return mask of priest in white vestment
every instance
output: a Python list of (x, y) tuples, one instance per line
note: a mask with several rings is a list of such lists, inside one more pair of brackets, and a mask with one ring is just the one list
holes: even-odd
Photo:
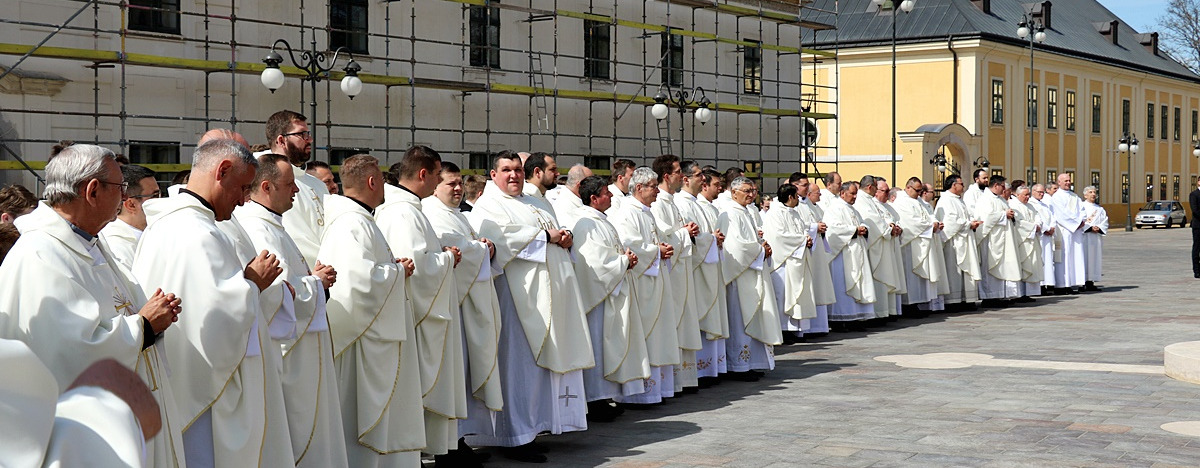
[(329, 192), (324, 182), (304, 170), (304, 164), (312, 158), (313, 139), (305, 116), (289, 110), (281, 110), (269, 116), (266, 122), (266, 137), (271, 147), (270, 152), (287, 156), (292, 165), (295, 178), (299, 191), (293, 208), (284, 214), (284, 226), (301, 251), (309, 265), (315, 265), (317, 260), (317, 252), (321, 248), (324, 228), (327, 222), (323, 205), (323, 199)]
[(902, 230), (892, 217), (891, 213), (876, 197), (880, 190), (876, 177), (867, 175), (860, 180), (859, 193), (853, 205), (871, 234), (880, 233), (866, 237), (866, 241), (871, 267), (871, 274), (876, 299), (873, 303), (875, 318), (882, 319), (899, 313), (897, 304), (905, 290), (904, 270), (899, 248)]
[(1008, 299), (1020, 297), (1020, 283), (1022, 277), (1017, 246), (1015, 228), (1015, 213), (1008, 205), (1002, 194), (1006, 191), (1006, 180), (1002, 175), (991, 176), (989, 190), (978, 198), (976, 206), (972, 211), (974, 218), (983, 222), (977, 230), (981, 256), (981, 267), (982, 278), (979, 284), (979, 296), (984, 302), (984, 306), (1004, 305)]
[(827, 225), (826, 237), (833, 257), (831, 264), (831, 274), (837, 299), (828, 313), (831, 326), (844, 328), (848, 326), (857, 327), (861, 325), (845, 323), (875, 318), (874, 305), (876, 298), (874, 281), (868, 252), (867, 241), (870, 236), (879, 234), (871, 232), (853, 205), (859, 195), (858, 183), (847, 183), (840, 186), (834, 185), (840, 195), (829, 200), (821, 199), (825, 204), (824, 221)]
[(973, 219), (961, 197), (965, 189), (963, 180), (957, 175), (948, 175), (944, 182), (944, 190), (935, 210), (935, 217), (944, 227), (943, 255), (947, 271), (946, 279), (949, 291), (945, 302), (954, 309), (973, 308), (978, 299), (978, 281), (982, 279), (981, 266), (978, 254), (978, 243), (976, 237), (976, 231), (983, 222)]
[(914, 177), (907, 181), (903, 191), (896, 192), (896, 199), (889, 204), (898, 214), (898, 223), (902, 230), (900, 241), (902, 247), (906, 281), (906, 292), (902, 297), (902, 304), (907, 305), (922, 305), (931, 306), (922, 310), (943, 310), (936, 305), (938, 296), (950, 292), (945, 283), (946, 268), (940, 238), (943, 226), (925, 207), (920, 197), (925, 193), (925, 185), (918, 178)]
[(528, 197), (524, 201), (548, 213), (554, 218), (558, 228), (564, 229), (568, 226), (561, 223), (553, 206), (546, 194), (558, 186), (558, 167), (554, 156), (544, 152), (535, 152), (525, 159), (523, 166), (525, 172), (526, 180), (522, 188), (522, 193)]
[(804, 178), (799, 190), (807, 193), (795, 208), (810, 236), (815, 240), (810, 250), (809, 266), (812, 277), (814, 300), (816, 304), (816, 318), (801, 320), (801, 327), (808, 336), (827, 334), (830, 330), (829, 321), (829, 311), (837, 299), (833, 283), (830, 265), (833, 258), (826, 236), (828, 226), (823, 222), (824, 212), (819, 205), (822, 190), (814, 183), (810, 183)]
[(680, 164), (685, 177), (682, 189), (675, 196), (675, 202), (685, 222), (697, 223), (699, 233), (694, 240), (694, 257), (692, 262), (694, 289), (693, 297), (703, 340), (701, 350), (696, 352), (696, 367), (699, 383), (702, 388), (713, 384), (716, 377), (725, 372), (725, 340), (729, 335), (728, 314), (720, 261), (723, 249), (724, 235), (716, 226), (719, 214), (710, 201), (721, 191), (720, 175), (714, 171), (702, 171), (698, 164), (690, 161)]
[(406, 290), (414, 315), (422, 389), (426, 438), (425, 454), (444, 455), (457, 446), (458, 434), (457, 421), (467, 418), (466, 389), (460, 311), (454, 289), (454, 270), (460, 263), (461, 251), (455, 246), (443, 247), (434, 229), (422, 212), (421, 199), (432, 195), (441, 179), (441, 156), (429, 147), (418, 145), (408, 149), (399, 162), (393, 165), (389, 171), (398, 185), (385, 185), (385, 202), (376, 209), (376, 222), (395, 255), (413, 259), (415, 272), (407, 281)]
[[(574, 244), (570, 230), (563, 229), (553, 214), (541, 208), (545, 201), (524, 194), (525, 174), (517, 154), (505, 151), (493, 158), (492, 184), (488, 185), (469, 217), (480, 234), (496, 242), (495, 266), (505, 271), (495, 280), (502, 316), (500, 355), (501, 384), (504, 388), (504, 411), (498, 414), (495, 424), (470, 418), (464, 427), (470, 443), (505, 447), (503, 455), (525, 461), (545, 461), (545, 455), (528, 446), (539, 433), (546, 431), (556, 434), (587, 429), (582, 370), (595, 365), (583, 307), (569, 249)], [(547, 168), (553, 159), (545, 155)]]
[(632, 160), (622, 158), (613, 162), (612, 168), (610, 174), (610, 183), (608, 188), (612, 196), (612, 202), (609, 210), (614, 210), (619, 209), (622, 203), (630, 200), (631, 195), (630, 180), (634, 171), (637, 166)]
[[(500, 310), (493, 280), (496, 273), (491, 262), (496, 246), (488, 239), (479, 237), (459, 208), (462, 204), (465, 190), (463, 177), (458, 166), (452, 162), (442, 161), (440, 182), (432, 195), (422, 200), (422, 210), (437, 236), (442, 247), (457, 247), (462, 255), (458, 266), (454, 270), (454, 291), (456, 303), (460, 309), (466, 376), (466, 390), (471, 397), (468, 401), (468, 417), (491, 422), (493, 412), (502, 410), (503, 403), (497, 358), (500, 329)], [(476, 466), (479, 461), (462, 438), (465, 421), (459, 420), (459, 447), (435, 459), (451, 466)]]
[(1020, 284), (1020, 297), (1017, 302), (1033, 302), (1032, 296), (1040, 296), (1043, 270), (1041, 245), (1039, 239), (1042, 235), (1041, 219), (1034, 208), (1028, 204), (1031, 194), (1031, 190), (1026, 184), (1014, 190), (1007, 203), (1014, 213), (1014, 233), (1022, 276)]
[(123, 179), (128, 188), (122, 201), (116, 219), (106, 225), (99, 233), (100, 241), (112, 255), (113, 259), (127, 270), (131, 268), (137, 244), (142, 232), (146, 227), (146, 216), (142, 206), (147, 200), (159, 198), (161, 193), (153, 171), (138, 165), (122, 165), (121, 170)]
[(674, 297), (678, 315), (676, 324), (681, 356), (679, 366), (675, 367), (675, 389), (679, 391), (686, 387), (698, 387), (698, 373), (696, 367), (696, 354), (702, 347), (695, 289), (693, 267), (695, 260), (694, 238), (699, 235), (699, 226), (693, 222), (685, 221), (674, 201), (674, 196), (682, 188), (683, 178), (680, 159), (673, 155), (661, 155), (653, 161), (652, 168), (659, 177), (659, 194), (651, 206), (651, 211), (659, 237), (674, 249), (674, 255), (663, 264), (670, 294)]
[(277, 328), (279, 315), (290, 313), (293, 320), (290, 329), (282, 336), (272, 333), (272, 337), (282, 352), (281, 384), (295, 464), (299, 467), (343, 467), (348, 465), (336, 376), (333, 363), (332, 348), (326, 311), (326, 290), (336, 281), (336, 272), (332, 267), (318, 263), (310, 269), (298, 247), (284, 229), (281, 216), (292, 208), (297, 187), (291, 165), (283, 155), (268, 154), (259, 158), (259, 166), (248, 202), (235, 210), (233, 214), (251, 241), (255, 251), (277, 252), (283, 271), (275, 283), (285, 282), (295, 295), (281, 297), (282, 301), (264, 306), (265, 315), (276, 315), (271, 328)]
[(1032, 196), (1028, 204), (1037, 212), (1043, 231), (1039, 239), (1043, 262), (1043, 272), (1041, 286), (1042, 294), (1053, 292), (1056, 265), (1055, 258), (1058, 251), (1056, 246), (1061, 244), (1057, 230), (1057, 226), (1051, 205), (1047, 203), (1052, 199), (1046, 198), (1046, 187), (1041, 184), (1033, 184), (1032, 189)]
[(1101, 289), (1094, 284), (1102, 278), (1102, 253), (1103, 239), (1109, 228), (1109, 220), (1106, 210), (1097, 203), (1098, 193), (1095, 187), (1089, 186), (1084, 189), (1084, 201), (1082, 205), (1084, 210), (1084, 226), (1082, 236), (1083, 240), (1085, 267), (1085, 282), (1083, 290), (1088, 291), (1098, 291)]
[(558, 194), (551, 202), (557, 218), (562, 225), (568, 229), (572, 228), (580, 215), (579, 212), (584, 204), (579, 194), (579, 184), (584, 179), (593, 175), (592, 171), (581, 163), (569, 168), (566, 184), (555, 189)]
[(810, 267), (810, 251), (814, 244), (813, 238), (809, 236), (807, 226), (795, 209), (799, 204), (798, 187), (786, 183), (780, 189), (776, 200), (769, 211), (763, 214), (763, 235), (766, 242), (772, 246), (774, 260), (771, 275), (776, 295), (782, 298), (783, 308), (779, 311), (780, 327), (785, 333), (785, 342), (803, 336), (802, 320), (816, 318), (816, 306)]
[(979, 198), (984, 195), (989, 191), (989, 185), (990, 171), (986, 168), (980, 168), (974, 170), (972, 174), (972, 180), (968, 185), (965, 192), (961, 197), (969, 212), (973, 215), (973, 211), (978, 202)]
[[(0, 267), (0, 338), (23, 341), (51, 372), (60, 389), (68, 387), (88, 366), (102, 359), (112, 359), (136, 371), (150, 388), (160, 408), (163, 431), (147, 444), (148, 462), (160, 466), (179, 466), (184, 458), (181, 436), (186, 420), (178, 415), (167, 370), (163, 336), (180, 313), (180, 299), (157, 288), (145, 295), (128, 270), (118, 263), (96, 237), (112, 219), (123, 201), (122, 173), (111, 151), (98, 146), (78, 144), (64, 150), (46, 166), (47, 187), (42, 195), (47, 199), (31, 212), (13, 221), (21, 235)], [(26, 376), (6, 368), (11, 378), (22, 379)]]
[(740, 373), (747, 380), (753, 380), (763, 371), (773, 369), (775, 363), (773, 346), (783, 343), (775, 294), (766, 259), (773, 254), (770, 244), (762, 240), (750, 207), (757, 192), (754, 182), (744, 177), (738, 177), (730, 183), (732, 203), (720, 213), (717, 227), (728, 236), (724, 243), (723, 278), (727, 283), (727, 300), (731, 335), (727, 340), (727, 364), (731, 373)]
[(650, 367), (650, 376), (644, 380), (644, 391), (638, 394), (613, 398), (624, 404), (656, 404), (675, 394), (674, 367), (680, 365), (681, 359), (678, 331), (674, 325), (678, 322), (679, 309), (676, 305), (677, 298), (671, 294), (665, 270), (666, 261), (675, 256), (674, 248), (661, 238), (655, 226), (651, 205), (659, 193), (656, 173), (648, 167), (638, 167), (630, 178), (631, 200), (626, 202), (609, 218), (623, 245), (636, 255), (640, 261), (632, 270), (633, 277), (631, 284), (634, 291), (634, 309), (639, 315)]
[(244, 146), (232, 140), (218, 139), (199, 145), (193, 157), (193, 169), (186, 188), (177, 196), (144, 204), (149, 222), (135, 256), (133, 274), (137, 279), (159, 279), (161, 287), (176, 291), (188, 302), (185, 318), (165, 336), (172, 386), (180, 415), (188, 422), (183, 434), (187, 466), (235, 467), (257, 462), (262, 466), (294, 466), (278, 375), (279, 349), (272, 346), (261, 307), (275, 296), (281, 301), (290, 293), (284, 285), (271, 286), (282, 272), (275, 254), (262, 250), (256, 257), (240, 251), (236, 241), (217, 224), (231, 219), (232, 211), (244, 201), (245, 192), (255, 177), (257, 163)]
[(583, 372), (590, 419), (611, 421), (619, 412), (607, 402), (614, 397), (627, 396), (645, 392), (644, 380), (650, 377), (649, 359), (641, 318), (634, 299), (634, 270), (641, 260), (634, 252), (623, 244), (616, 229), (603, 213), (609, 206), (612, 196), (603, 177), (590, 176), (575, 184), (580, 196), (586, 198), (585, 205), (578, 209), (578, 218), (572, 230), (576, 238), (575, 247), (579, 253), (575, 266), (584, 305), (588, 310), (588, 324), (596, 366)]
[(407, 296), (406, 280), (414, 271), (413, 260), (394, 255), (374, 219), (374, 211), (385, 199), (385, 185), (378, 159), (368, 155), (356, 155), (346, 160), (341, 167), (343, 194), (325, 197), (326, 227), (318, 259), (336, 269), (339, 279), (330, 289), (327, 310), (340, 395), (344, 434), (350, 467), (420, 467), (420, 452), (426, 445), (424, 426), (418, 343), (412, 309)]
[(154, 459), (146, 457), (147, 441), (165, 429), (156, 400), (141, 377), (113, 359), (105, 358), (92, 364), (67, 386), (59, 386), (51, 372), (24, 342), (0, 339), (0, 368), (20, 378), (9, 378), (0, 383), (0, 458), (7, 467), (77, 467), (92, 466), (137, 468), (156, 465)]
[(1063, 173), (1058, 175), (1056, 182), (1058, 189), (1052, 196), (1051, 203), (1057, 224), (1062, 237), (1062, 246), (1063, 256), (1061, 268), (1056, 270), (1055, 287), (1070, 291), (1084, 286), (1086, 281), (1086, 272), (1085, 255), (1082, 232), (1085, 228), (1086, 218), (1084, 213), (1083, 200), (1071, 190), (1071, 183), (1070, 174)]

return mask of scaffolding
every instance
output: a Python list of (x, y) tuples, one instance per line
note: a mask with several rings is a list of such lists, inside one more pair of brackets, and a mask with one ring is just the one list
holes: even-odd
[[(36, 138), (0, 131), (0, 160), (0, 169), (40, 170), (45, 149), (62, 139), (106, 145), (121, 153), (147, 138), (130, 130), (174, 125), (190, 129), (185, 136), (218, 126), (239, 130), (259, 128), (270, 111), (259, 108), (266, 94), (255, 77), (265, 66), (255, 59), (267, 53), (276, 37), (321, 44), (335, 34), (363, 36), (375, 53), (355, 53), (367, 91), (349, 104), (330, 84), (342, 77), (339, 71), (328, 75), (320, 96), (305, 96), (305, 86), (289, 86), (302, 110), (315, 99), (324, 104), (308, 121), (315, 130), (314, 158), (330, 160), (333, 149), (350, 148), (368, 151), (390, 164), (411, 144), (432, 143), (445, 157), (455, 155), (468, 170), (485, 169), (470, 157), (510, 148), (553, 152), (565, 169), (572, 162), (584, 162), (603, 172), (612, 157), (646, 161), (677, 147), (684, 157), (723, 168), (736, 161), (758, 177), (784, 177), (793, 170), (816, 172), (814, 153), (837, 156), (837, 146), (812, 141), (807, 132), (818, 121), (837, 118), (837, 87), (818, 84), (815, 63), (836, 59), (836, 52), (802, 47), (801, 35), (833, 31), (833, 26), (804, 20), (805, 7), (797, 0), (664, 0), (637, 2), (582, 0), (407, 0), (373, 3), (344, 0), (298, 0), (297, 11), (273, 16), (272, 6), (239, 5), (237, 0), (208, 0), (167, 8), (181, 2), (60, 0), (24, 1), (70, 8), (74, 13), (59, 24), (28, 15), (0, 20), (32, 43), (8, 43), (15, 34), (0, 34), (0, 56), (20, 57), (12, 66), (0, 62), (0, 79), (31, 80), (25, 71), (37, 58), (83, 63), (92, 78), (90, 110), (78, 102), (41, 108), (0, 93), (0, 115), (71, 120), (72, 135)], [(651, 132), (659, 123), (646, 111), (658, 89), (684, 85), (706, 89), (716, 116), (708, 131), (695, 122), (662, 122), (668, 132)], [(200, 105), (145, 111), (143, 88), (132, 98), (136, 74), (171, 74), (184, 84), (202, 74)], [(506, 67), (471, 66), (470, 14), (479, 7), (501, 12), (504, 41), (486, 46)], [(608, 77), (595, 78), (574, 72), (589, 60), (580, 46), (587, 24), (609, 27)], [(661, 36), (690, 40), (690, 64), (683, 84), (663, 79), (665, 57), (653, 38)], [(332, 28), (329, 23), (331, 7), (360, 2), (374, 20), (366, 31)], [(127, 23), (132, 13), (178, 15), (179, 35), (139, 31)], [(179, 161), (136, 161), (164, 173), (188, 168)], [(746, 48), (756, 48), (761, 58), (757, 75), (742, 62)], [(289, 79), (301, 76), (300, 69), (282, 66)], [(238, 14), (241, 8), (257, 9), (261, 17)], [(512, 117), (519, 110), (528, 120), (519, 126)], [(90, 122), (90, 132), (82, 135), (80, 118)], [(177, 146), (186, 149), (195, 144), (180, 137)], [(756, 92), (746, 91), (747, 80), (756, 80)], [(433, 32), (458, 30), (457, 38)], [(761, 72), (773, 62), (774, 76)], [(448, 110), (444, 104), (452, 100), (459, 109)], [(74, 86), (84, 85), (75, 71)]]

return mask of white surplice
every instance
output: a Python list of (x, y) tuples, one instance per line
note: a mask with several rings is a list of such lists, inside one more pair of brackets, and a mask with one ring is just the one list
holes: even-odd
[[(1056, 226), (1052, 206), (1031, 196), (1028, 204), (1037, 212), (1040, 224), (1043, 228), (1043, 233), (1039, 237), (1039, 244), (1042, 251), (1043, 267), (1043, 272), (1041, 286), (1048, 286), (1053, 287), (1055, 283), (1055, 268), (1062, 263), (1056, 263), (1056, 252), (1060, 249), (1056, 247), (1061, 245), (1061, 237)], [(1053, 227), (1054, 231), (1047, 233)]]
[(1059, 189), (1053, 195), (1050, 203), (1053, 209), (1057, 226), (1056, 232), (1061, 233), (1063, 258), (1061, 267), (1056, 270), (1055, 286), (1060, 287), (1075, 287), (1082, 286), (1085, 282), (1086, 270), (1082, 231), (1086, 227), (1082, 225), (1086, 219), (1084, 212), (1083, 201), (1078, 195), (1068, 189)]
[(581, 199), (573, 192), (569, 190), (564, 186), (561, 186), (548, 193), (557, 192), (557, 195), (551, 200), (551, 204), (554, 209), (557, 218), (564, 228), (571, 229), (573, 227), (580, 216), (579, 211), (584, 206)]
[(1022, 296), (1039, 296), (1044, 269), (1041, 246), (1039, 240), (1042, 235), (1042, 227), (1039, 216), (1034, 208), (1012, 196), (1008, 201), (1008, 205), (1014, 212), (1014, 233), (1021, 270)]
[(132, 226), (118, 218), (107, 224), (99, 233), (100, 242), (104, 245), (114, 261), (121, 264), (126, 270), (131, 270), (136, 250), (142, 231)]
[(612, 194), (610, 208), (606, 210), (606, 214), (611, 214), (621, 207), (621, 204), (632, 200), (631, 195), (621, 191), (615, 184), (608, 184), (608, 191)]
[(325, 196), (326, 226), (318, 259), (338, 271), (338, 280), (330, 289), (327, 310), (340, 395), (344, 431), (350, 467), (420, 467), (420, 450), (425, 446), (420, 370), (412, 311), (406, 293), (406, 282), (404, 267), (396, 263), (396, 258), (367, 208), (355, 200), (341, 195)]
[(940, 294), (948, 294), (949, 290), (945, 282), (946, 268), (945, 261), (940, 240), (941, 234), (932, 232), (935, 218), (920, 200), (909, 196), (907, 192), (902, 191), (896, 194), (895, 200), (889, 204), (898, 214), (898, 223), (902, 229), (900, 240), (902, 248), (906, 279), (906, 293), (903, 297), (903, 304), (920, 304), (935, 301)]
[(183, 437), (188, 466), (239, 467), (254, 459), (264, 466), (294, 466), (279, 378), (279, 354), (271, 344), (261, 305), (273, 295), (287, 295), (286, 287), (278, 286), (262, 291), (244, 275), (247, 252), (253, 254), (253, 246), (237, 247), (241, 239), (233, 239), (215, 220), (215, 215), (208, 202), (189, 192), (181, 192), (179, 196), (145, 202), (148, 225), (142, 236), (132, 269), (145, 294), (152, 294), (157, 287), (175, 294), (186, 301), (179, 321), (171, 326), (164, 337), (171, 370), (170, 379), (179, 413), (187, 423)]
[[(830, 265), (833, 285), (837, 299), (829, 312), (829, 321), (851, 321), (875, 318), (873, 303), (877, 300), (866, 239), (882, 233), (868, 231), (865, 237), (857, 235), (857, 228), (867, 226), (854, 207), (841, 198), (832, 197), (825, 203), (823, 219), (827, 226), (826, 236), (833, 258)], [(886, 296), (878, 299), (886, 301)]]
[(1103, 239), (1109, 228), (1109, 220), (1106, 210), (1100, 205), (1084, 201), (1083, 206), (1085, 214), (1084, 229), (1093, 228), (1100, 232), (1083, 232), (1082, 237), (1082, 243), (1084, 248), (1085, 270), (1085, 281), (1100, 281), (1102, 273), (1102, 251)]
[(157, 466), (175, 466), (183, 463), (182, 428), (187, 421), (178, 415), (170, 384), (163, 340), (144, 350), (144, 320), (137, 314), (147, 299), (127, 268), (116, 262), (95, 238), (88, 240), (79, 235), (65, 219), (45, 203), (40, 203), (34, 211), (17, 219), (15, 224), (22, 234), (0, 267), (0, 338), (18, 340), (27, 344), (54, 376), (59, 387), (66, 388), (87, 367), (98, 360), (112, 358), (137, 372), (153, 392), (163, 421), (162, 432), (148, 443), (148, 461)]
[(961, 198), (967, 208), (967, 212), (973, 216), (974, 216), (974, 209), (977, 204), (980, 197), (986, 194), (990, 190), (985, 187), (981, 187), (972, 181), (963, 180), (967, 187)]
[(694, 292), (692, 297), (703, 337), (702, 348), (696, 352), (697, 377), (714, 377), (725, 371), (725, 340), (729, 333), (729, 322), (721, 262), (723, 249), (718, 246), (714, 234), (719, 214), (716, 208), (707, 200), (684, 191), (675, 194), (675, 203), (686, 222), (696, 222), (700, 232), (694, 240), (693, 256), (692, 260)]
[(730, 336), (727, 340), (727, 366), (731, 372), (743, 372), (751, 370), (769, 370), (774, 368), (773, 346), (782, 344), (782, 334), (779, 324), (779, 315), (772, 281), (770, 277), (763, 244), (758, 234), (758, 228), (750, 207), (734, 203), (723, 204), (727, 209), (721, 210), (716, 227), (726, 234), (724, 245), (726, 255), (722, 258), (723, 278), (727, 283), (727, 301), (730, 325)]
[(703, 341), (700, 331), (694, 280), (694, 242), (689, 233), (684, 227), (685, 221), (674, 200), (674, 195), (660, 188), (656, 199), (651, 205), (651, 214), (654, 218), (656, 231), (663, 241), (674, 248), (674, 256), (664, 263), (664, 273), (667, 279), (670, 294), (676, 298), (675, 306), (679, 315), (675, 325), (678, 333), (681, 358), (679, 366), (675, 368), (676, 390), (697, 385), (696, 353), (703, 347)]
[[(282, 388), (294, 458), (298, 467), (331, 467), (348, 466), (340, 403), (332, 352), (332, 344), (326, 312), (326, 295), (324, 286), (318, 277), (314, 276), (298, 247), (285, 230), (280, 215), (255, 202), (249, 202), (235, 210), (234, 216), (250, 238), (255, 251), (265, 250), (275, 253), (283, 270), (276, 282), (286, 281), (295, 289), (295, 297), (274, 307), (278, 309), (290, 306), (294, 322), (289, 336), (281, 338), (273, 337), (282, 352)], [(277, 317), (288, 311), (271, 312)], [(272, 322), (272, 328), (281, 321)]]
[(794, 332), (801, 331), (801, 320), (817, 318), (809, 259), (811, 258), (808, 242), (813, 239), (809, 237), (805, 224), (795, 209), (782, 203), (773, 203), (771, 209), (763, 215), (763, 231), (765, 240), (772, 246), (773, 268), (771, 273), (776, 294), (783, 297), (783, 307), (780, 311), (781, 329)]
[(1006, 299), (1020, 296), (1020, 283), (1022, 276), (1017, 247), (1014, 219), (1007, 219), (1008, 203), (989, 189), (986, 193), (980, 196), (973, 211), (974, 218), (984, 223), (977, 228), (978, 239), (982, 259), (981, 268), (982, 277), (979, 286), (979, 296), (983, 299)]
[(978, 253), (978, 244), (975, 231), (970, 228), (973, 218), (960, 197), (946, 190), (942, 196), (935, 210), (935, 217), (945, 226), (942, 232), (944, 236), (943, 253), (947, 270), (947, 284), (949, 288), (947, 303), (972, 303), (978, 300), (978, 281), (982, 280), (981, 265)]
[(877, 319), (897, 314), (896, 305), (900, 295), (906, 292), (904, 265), (901, 254), (899, 238), (892, 235), (890, 225), (896, 222), (891, 213), (884, 205), (864, 191), (860, 191), (853, 206), (861, 217), (869, 232), (867, 244), (876, 299), (872, 306)]
[(801, 328), (810, 333), (829, 333), (829, 311), (837, 299), (833, 283), (830, 265), (833, 259), (825, 234), (819, 232), (819, 225), (822, 221), (824, 212), (822, 208), (810, 202), (807, 198), (803, 198), (799, 204), (794, 208), (808, 233), (814, 240), (813, 246), (809, 248), (809, 267), (817, 316), (812, 319), (805, 319), (801, 321)]
[[(649, 358), (641, 319), (633, 297), (633, 274), (629, 268), (629, 261), (616, 229), (607, 220), (605, 215), (591, 207), (581, 205), (576, 211), (578, 218), (572, 228), (575, 236), (574, 247), (579, 254), (575, 267), (584, 306), (589, 310), (588, 320), (596, 366), (584, 371), (587, 400), (592, 401), (645, 392), (642, 380), (650, 376)], [(639, 258), (639, 262), (652, 260)]]
[(329, 195), (328, 189), (324, 183), (300, 167), (293, 166), (293, 172), (298, 190), (294, 197), (294, 206), (283, 215), (285, 228), (303, 254), (306, 262), (310, 265), (316, 265), (317, 254), (322, 245), (323, 233), (327, 222), (323, 199)]
[(432, 454), (444, 454), (457, 446), (458, 430), (456, 420), (467, 418), (466, 383), (460, 314), (454, 280), (454, 253), (443, 250), (435, 230), (423, 214), (421, 202), (417, 195), (402, 187), (385, 185), (385, 202), (376, 209), (375, 218), (395, 256), (412, 259), (415, 267), (413, 275), (406, 280), (406, 292), (415, 316), (417, 353), (420, 366), (427, 443), (424, 452)]

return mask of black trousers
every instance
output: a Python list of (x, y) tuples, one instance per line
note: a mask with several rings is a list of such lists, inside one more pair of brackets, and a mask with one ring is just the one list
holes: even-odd
[(1200, 227), (1198, 227), (1193, 219), (1192, 230), (1192, 236), (1193, 240), (1192, 251), (1192, 262), (1194, 275), (1200, 275)]

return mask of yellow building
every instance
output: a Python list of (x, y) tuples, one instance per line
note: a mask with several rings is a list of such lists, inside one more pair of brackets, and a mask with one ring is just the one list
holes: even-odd
[[(805, 45), (838, 50), (838, 59), (817, 64), (817, 82), (838, 87), (839, 120), (822, 123), (821, 135), (836, 135), (836, 150), (817, 151), (818, 171), (838, 170), (849, 181), (869, 173), (903, 181), (914, 175), (938, 185), (946, 173), (970, 173), (986, 161), (992, 171), (1010, 178), (1045, 182), (1062, 173), (1073, 173), (1077, 193), (1086, 185), (1098, 186), (1101, 200), (1116, 224), (1126, 216), (1124, 193), (1131, 193), (1134, 207), (1153, 199), (1185, 199), (1196, 183), (1197, 161), (1192, 154), (1197, 145), (1200, 77), (1158, 50), (1156, 33), (1140, 34), (1094, 0), (1061, 0), (1027, 4), (1019, 0), (915, 0), (909, 13), (892, 8), (890, 0), (877, 7), (871, 0), (814, 0), (811, 19), (836, 24), (838, 31), (807, 36)], [(893, 23), (895, 27), (896, 153), (892, 158), (892, 111)], [(1140, 140), (1139, 152), (1130, 155), (1117, 149), (1124, 135)], [(940, 152), (948, 162), (946, 172), (938, 171), (933, 161)], [(1024, 39), (1017, 35), (1023, 21), (1029, 32)]]

